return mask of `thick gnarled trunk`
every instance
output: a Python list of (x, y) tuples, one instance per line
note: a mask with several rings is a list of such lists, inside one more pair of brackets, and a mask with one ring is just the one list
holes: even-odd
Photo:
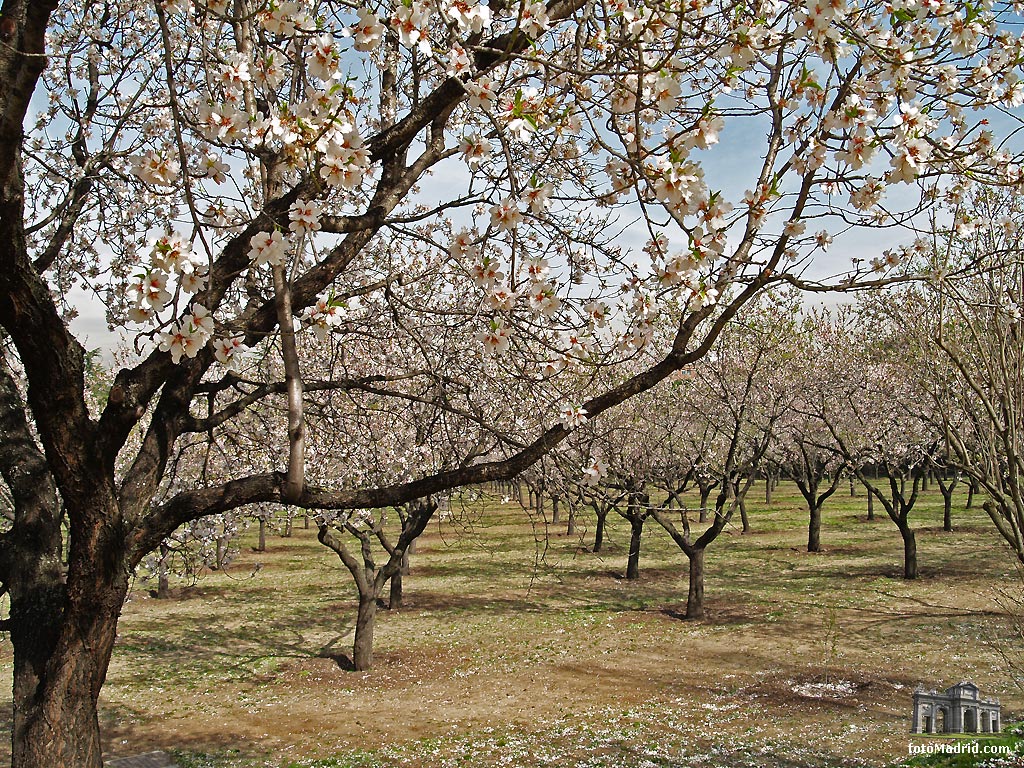
[(99, 768), (102, 764), (97, 702), (112, 653), (118, 619), (127, 588), (127, 578), (119, 578), (116, 584), (93, 583), (86, 588), (69, 587), (69, 591), (81, 591), (83, 598), (77, 605), (73, 597), (66, 601), (64, 585), (52, 582), (12, 599), (11, 636), (14, 647), (14, 717), (12, 735), (12, 768)]

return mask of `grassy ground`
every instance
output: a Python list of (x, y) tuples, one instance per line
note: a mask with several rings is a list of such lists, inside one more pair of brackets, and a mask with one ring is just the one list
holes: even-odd
[[(355, 590), (337, 558), (300, 526), (292, 538), (269, 537), (267, 553), (251, 552), (252, 540), (228, 573), (212, 573), (168, 602), (151, 599), (141, 583), (126, 606), (101, 707), (107, 752), (112, 756), (172, 748), (183, 766), (210, 768), (385, 766), (843, 766), (888, 764), (908, 756), (911, 693), (919, 682), (937, 689), (967, 678), (1004, 702), (1004, 723), (1019, 715), (1024, 703), (1002, 656), (1023, 651), (997, 601), (997, 588), (1020, 584), (1012, 562), (981, 510), (963, 511), (964, 496), (956, 498), (955, 533), (941, 532), (941, 497), (927, 494), (912, 515), (919, 537), (921, 579), (901, 580), (902, 545), (894, 525), (885, 517), (864, 521), (865, 497), (836, 496), (825, 508), (822, 554), (805, 553), (805, 513), (793, 486), (784, 483), (767, 509), (760, 484), (751, 491), (752, 534), (740, 534), (737, 521), (707, 552), (707, 620), (689, 623), (678, 618), (686, 597), (685, 557), (652, 520), (645, 535), (639, 582), (622, 580), (629, 534), (625, 521), (610, 519), (610, 542), (600, 556), (588, 552), (593, 525), (571, 538), (527, 516), (519, 506), (490, 499), (435, 522), (419, 543), (406, 584), (406, 609), (378, 616), (375, 669), (368, 673), (345, 672), (336, 659), (350, 649)], [(0, 691), (10, 691), (10, 647), (0, 645)]]

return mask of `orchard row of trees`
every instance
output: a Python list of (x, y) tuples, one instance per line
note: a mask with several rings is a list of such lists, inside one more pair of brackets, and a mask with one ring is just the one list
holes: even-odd
[[(904, 546), (903, 575), (910, 580), (918, 576), (917, 539), (911, 515), (922, 490), (932, 481), (944, 496), (944, 528), (952, 531), (952, 493), (961, 481), (985, 495), (984, 507), (1018, 559), (1024, 562), (1019, 535), (1020, 517), (1003, 503), (977, 463), (983, 447), (975, 445), (984, 422), (961, 407), (979, 405), (969, 380), (942, 351), (954, 336), (963, 339), (980, 329), (960, 321), (940, 322), (940, 310), (947, 297), (945, 281), (930, 280), (870, 293), (837, 310), (808, 309), (797, 290), (770, 291), (751, 302), (722, 332), (707, 356), (598, 420), (581, 422), (561, 445), (499, 490), (545, 517), (554, 529), (565, 515), (566, 534), (573, 535), (584, 516), (593, 526), (592, 552), (601, 552), (607, 515), (619, 514), (631, 527), (625, 578), (639, 577), (642, 535), (648, 521), (661, 526), (687, 557), (689, 576), (686, 618), (703, 617), (705, 552), (729, 525), (750, 531), (746, 499), (756, 481), (763, 487), (767, 504), (780, 478), (794, 481), (807, 506), (807, 551), (822, 552), (822, 508), (844, 483), (866, 489), (868, 518), (880, 508), (896, 526)], [(354, 580), (359, 602), (352, 659), (356, 670), (371, 668), (375, 613), (389, 583), (389, 606), (400, 607), (409, 551), (438, 506), (435, 500), (422, 504), (363, 510), (354, 515), (316, 515), (320, 541), (336, 553)], [(167, 542), (165, 551), (182, 553), (186, 564), (192, 551), (221, 552), (226, 531), (237, 532), (248, 507), (187, 528), (190, 538)], [(408, 442), (424, 441), (424, 422), (416, 420), (373, 436), (373, 447), (400, 456)], [(527, 411), (535, 390), (510, 388), (502, 396), (513, 409)], [(992, 280), (995, 269), (970, 276), (970, 280)], [(262, 545), (267, 510), (258, 511)], [(453, 436), (445, 436), (436, 449), (452, 446)], [(428, 422), (433, 425), (441, 412), (428, 409)], [(970, 422), (971, 435), (958, 427)]]
[[(810, 282), (806, 271), (829, 248), (887, 227), (896, 243), (916, 231), (962, 183), (1019, 189), (1022, 173), (1008, 120), (1024, 100), (1014, 5), (995, 2), (632, 0), (459, 0), (109, 0), (4, 0), (0, 6), (0, 388), (0, 470), (9, 492), (11, 521), (0, 537), (0, 581), (11, 606), (4, 624), (14, 648), (13, 765), (17, 768), (100, 768), (101, 746), (96, 704), (112, 653), (120, 611), (137, 565), (190, 522), (250, 505), (288, 505), (321, 513), (324, 544), (374, 528), (363, 511), (415, 505), (383, 568), (390, 571), (437, 493), (520, 475), (585, 425), (703, 359), (743, 307), (772, 285), (844, 290), (883, 284), (906, 254), (867, 254), (831, 281)], [(135, 347), (100, 393), (88, 384), (89, 357), (68, 323), (98, 301)], [(753, 455), (738, 448), (728, 463), (724, 511)], [(716, 186), (726, 164), (744, 169), (735, 190)], [(338, 553), (375, 585), (378, 566)], [(994, 463), (982, 482), (998, 506), (999, 468)], [(770, 407), (752, 391), (734, 418)], [(972, 351), (944, 342), (970, 372)], [(966, 424), (956, 425), (966, 451), (978, 450)]]

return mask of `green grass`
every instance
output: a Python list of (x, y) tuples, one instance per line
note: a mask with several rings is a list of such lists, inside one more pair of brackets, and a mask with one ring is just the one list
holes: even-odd
[[(341, 766), (768, 766), (772, 767), (888, 765), (907, 756), (911, 691), (919, 683), (938, 688), (968, 678), (1004, 701), (1004, 721), (1023, 704), (1000, 652), (1020, 652), (1011, 622), (996, 604), (995, 587), (1019, 584), (1011, 559), (981, 509), (963, 510), (964, 494), (955, 499), (954, 533), (941, 532), (941, 496), (925, 493), (911, 517), (918, 532), (921, 579), (903, 581), (900, 536), (879, 507), (875, 522), (864, 521), (865, 497), (840, 491), (825, 507), (822, 554), (806, 553), (806, 513), (794, 486), (784, 482), (766, 508), (761, 484), (750, 493), (751, 534), (741, 534), (738, 517), (706, 553), (707, 620), (694, 623), (678, 619), (686, 598), (686, 559), (653, 520), (645, 530), (639, 582), (624, 581), (628, 525), (611, 515), (605, 552), (592, 554), (593, 520), (581, 520), (579, 534), (570, 538), (519, 508), (488, 497), (433, 522), (413, 557), (403, 612), (378, 614), (373, 673), (343, 673), (329, 657), (349, 653), (355, 608), (353, 585), (337, 558), (298, 525), (292, 538), (268, 537), (268, 553), (254, 553), (254, 530), (228, 573), (210, 573), (168, 602), (152, 600), (141, 583), (125, 608), (101, 707), (107, 751), (117, 755), (171, 748), (183, 768), (337, 768)], [(817, 698), (796, 691), (841, 680), (857, 689), (847, 697)], [(2, 685), (9, 687), (10, 649), (4, 645)]]

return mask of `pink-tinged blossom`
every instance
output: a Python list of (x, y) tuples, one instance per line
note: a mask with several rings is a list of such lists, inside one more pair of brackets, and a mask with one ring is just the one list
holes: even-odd
[(538, 2), (528, 3), (523, 5), (520, 17), (519, 26), (527, 35), (533, 38), (539, 37), (543, 32), (549, 28), (550, 22), (545, 3), (538, 0)]
[(568, 431), (583, 425), (587, 420), (587, 411), (582, 406), (567, 404), (559, 409), (559, 423)]
[(568, 361), (566, 356), (547, 359), (539, 368), (538, 379), (544, 379), (556, 375), (562, 371), (567, 367)]
[(322, 208), (314, 201), (300, 200), (293, 203), (289, 210), (290, 223), (289, 230), (299, 235), (314, 233), (321, 229), (320, 217)]
[(199, 129), (203, 136), (210, 141), (228, 143), (241, 137), (242, 133), (247, 121), (244, 115), (232, 104), (226, 103), (222, 104), (204, 104), (199, 109)]
[(530, 308), (534, 313), (546, 318), (551, 318), (556, 314), (561, 305), (561, 300), (557, 295), (553, 287), (547, 284), (540, 283), (531, 286), (528, 298)]
[(214, 321), (211, 313), (204, 305), (196, 303), (191, 306), (191, 312), (182, 317), (182, 327), (188, 327), (191, 333), (201, 334), (208, 338), (214, 333)]
[(787, 221), (782, 232), (788, 237), (799, 237), (806, 231), (806, 222), (800, 219), (792, 219)]
[(362, 52), (368, 52), (374, 50), (380, 45), (385, 29), (379, 18), (371, 10), (364, 8), (357, 9), (358, 22), (351, 29), (347, 29), (343, 32), (352, 36), (355, 50)]
[(354, 131), (347, 131), (328, 143), (323, 163), (318, 174), (331, 186), (352, 189), (360, 184), (370, 164), (369, 152), (364, 148), (360, 135)]
[(610, 315), (610, 308), (605, 302), (598, 300), (594, 300), (585, 305), (584, 309), (591, 321), (597, 327), (604, 327)]
[(489, 6), (474, 1), (464, 0), (446, 0), (441, 7), (444, 14), (456, 23), (461, 33), (480, 33), (489, 28), (491, 23), (491, 12)]
[(903, 144), (897, 153), (891, 158), (890, 163), (892, 169), (886, 179), (891, 183), (901, 182), (906, 183), (912, 183), (925, 169), (926, 165), (932, 154), (932, 147), (924, 139), (911, 139)]
[(476, 168), (490, 156), (492, 149), (489, 141), (479, 133), (472, 133), (465, 136), (460, 140), (459, 149), (463, 159), (471, 168)]
[(524, 202), (528, 203), (530, 211), (536, 214), (541, 213), (549, 207), (550, 203), (550, 198), (553, 192), (553, 185), (549, 183), (544, 183), (529, 187), (523, 195)]
[(228, 165), (222, 161), (221, 156), (211, 153), (206, 153), (200, 162), (198, 171), (200, 175), (204, 176), (217, 184), (223, 184), (227, 179), (227, 174), (230, 169)]
[(469, 106), (474, 109), (481, 109), (488, 112), (492, 110), (494, 106), (494, 101), (496, 96), (493, 82), (489, 76), (482, 76), (476, 80), (467, 82), (464, 86), (468, 96), (467, 102)]
[(449, 76), (458, 77), (464, 74), (471, 72), (473, 64), (471, 56), (461, 45), (455, 44), (450, 50), (448, 64), (446, 72)]
[(307, 69), (312, 75), (324, 81), (330, 80), (336, 74), (341, 55), (338, 50), (336, 41), (331, 34), (321, 34), (310, 39), (307, 43), (305, 61)]
[(301, 24), (299, 18), (299, 4), (293, 0), (271, 0), (266, 11), (260, 14), (259, 18), (265, 29), (273, 35), (292, 36), (297, 33), (297, 21)]
[(251, 75), (249, 69), (249, 61), (241, 54), (236, 53), (230, 57), (229, 61), (221, 66), (218, 75), (218, 79), (221, 85), (228, 89), (241, 88), (246, 83), (251, 82)]
[(504, 279), (504, 273), (500, 270), (501, 265), (498, 260), (485, 256), (480, 260), (473, 263), (470, 268), (470, 275), (474, 282), (478, 287), (489, 288)]
[(340, 326), (349, 314), (348, 309), (343, 301), (335, 297), (331, 290), (318, 296), (316, 303), (306, 309), (302, 315), (302, 321), (310, 325), (318, 340), (323, 342), (334, 329)]
[(514, 229), (523, 221), (523, 216), (518, 207), (518, 202), (514, 199), (509, 197), (490, 208), (491, 224), (496, 227), (499, 231), (508, 231)]
[(156, 315), (155, 311), (149, 307), (140, 304), (136, 304), (128, 309), (128, 318), (131, 322), (140, 323), (149, 323)]
[(657, 76), (654, 86), (654, 98), (656, 105), (661, 112), (667, 113), (674, 109), (678, 104), (681, 93), (681, 87), (677, 78), (671, 72), (662, 72)]
[(430, 51), (429, 41), (425, 34), (425, 30), (429, 22), (429, 11), (415, 3), (410, 6), (400, 5), (396, 8), (390, 22), (393, 29), (397, 32), (402, 45), (409, 48), (417, 46), (422, 50), (424, 54), (429, 55)]
[(482, 344), (485, 354), (489, 356), (496, 356), (504, 354), (508, 351), (509, 347), (510, 329), (500, 320), (496, 320), (491, 323), (489, 328), (476, 334), (476, 339)]
[(193, 271), (189, 272), (185, 272), (181, 275), (179, 285), (183, 292), (191, 295), (204, 290), (207, 284), (208, 276), (208, 271), (204, 265), (202, 269), (197, 268)]
[(244, 353), (248, 351), (248, 347), (243, 342), (243, 336), (237, 336), (216, 339), (212, 340), (215, 358), (222, 365), (230, 371), (237, 372), (240, 368)]
[(687, 136), (687, 140), (689, 145), (705, 151), (719, 142), (719, 133), (724, 129), (724, 121), (720, 116), (714, 115), (706, 115), (699, 120), (696, 127)]
[(248, 256), (254, 267), (266, 264), (273, 266), (284, 265), (287, 247), (287, 242), (280, 231), (276, 230), (272, 232), (260, 232), (250, 238), (250, 248)]
[(877, 147), (872, 137), (868, 135), (854, 135), (847, 141), (846, 148), (835, 153), (836, 160), (847, 163), (852, 170), (859, 170), (871, 161), (875, 154)]
[(152, 264), (155, 269), (164, 273), (191, 271), (192, 267), (192, 257), (190, 244), (184, 240), (180, 233), (173, 231), (156, 239), (152, 247), (151, 256)]
[(178, 179), (180, 172), (180, 165), (172, 156), (163, 154), (150, 150), (140, 157), (132, 157), (131, 162), (131, 173), (146, 183), (159, 186), (170, 186)]
[(584, 484), (590, 487), (596, 487), (607, 476), (608, 468), (604, 462), (597, 458), (591, 457), (590, 461), (583, 470)]
[(550, 265), (547, 259), (539, 256), (530, 256), (523, 260), (522, 266), (528, 277), (532, 283), (541, 283), (545, 281), (547, 276), (550, 272)]
[(457, 259), (470, 258), (476, 258), (479, 254), (479, 248), (474, 242), (479, 238), (479, 234), (474, 230), (463, 229), (455, 235), (449, 248), (449, 253), (452, 257)]
[(881, 200), (885, 191), (885, 184), (879, 179), (868, 175), (860, 187), (851, 192), (850, 197), (850, 203), (856, 209), (862, 211), (867, 211), (876, 206)]
[(485, 304), (487, 308), (493, 311), (502, 311), (506, 312), (511, 311), (514, 307), (517, 296), (515, 292), (511, 290), (507, 284), (503, 283), (496, 283), (491, 288), (489, 292), (485, 297)]
[(162, 271), (154, 269), (139, 277), (132, 287), (140, 304), (145, 303), (156, 312), (163, 310), (171, 300), (171, 293), (166, 289), (168, 275)]
[(194, 328), (190, 328), (184, 321), (180, 324), (175, 324), (166, 332), (161, 335), (161, 342), (159, 346), (160, 351), (170, 352), (173, 363), (178, 364), (183, 356), (194, 359), (206, 343), (207, 337), (203, 334), (196, 332)]

